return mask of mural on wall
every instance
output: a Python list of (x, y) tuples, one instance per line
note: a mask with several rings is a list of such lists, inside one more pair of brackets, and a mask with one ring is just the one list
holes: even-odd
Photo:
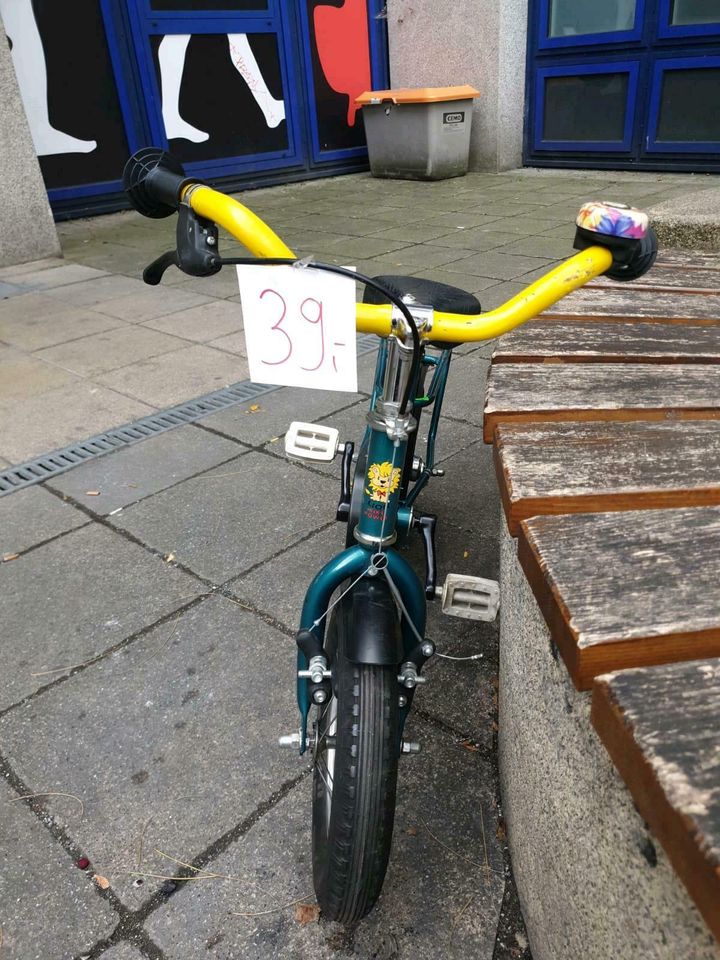
[(285, 103), (276, 35), (272, 34), (169, 34), (151, 39), (160, 89), (162, 119), (171, 148), (183, 161), (204, 160), (284, 150), (288, 145)]
[(40, 156), (44, 156), (71, 152), (88, 153), (98, 148), (96, 140), (83, 140), (61, 131), (52, 126), (49, 115), (47, 69), (44, 50), (31, 0), (0, 0), (0, 11), (8, 38), (12, 44), (12, 58), (36, 152)]
[(364, 128), (354, 100), (361, 93), (372, 88), (367, 0), (307, 0), (308, 19), (311, 34), (310, 39), (311, 60), (316, 102), (316, 113), (320, 148), (323, 151), (365, 146)]
[(67, 10), (52, 0), (0, 0), (0, 13), (10, 42), (13, 62), (35, 149), (48, 187), (63, 187), (116, 179), (128, 152), (104, 31), (104, 27), (97, 0), (76, 0), (73, 10), (73, 31), (67, 30)]
[[(159, 45), (158, 56), (161, 80), (162, 113), (167, 139), (184, 138), (196, 144), (209, 140), (209, 133), (194, 126), (183, 119), (180, 114), (180, 93), (185, 64), (187, 48), (192, 37), (188, 34), (165, 35)], [(268, 88), (252, 50), (246, 34), (227, 34), (230, 60), (245, 81), (263, 115), (266, 125), (271, 128), (277, 127), (285, 118), (284, 100), (273, 97)]]

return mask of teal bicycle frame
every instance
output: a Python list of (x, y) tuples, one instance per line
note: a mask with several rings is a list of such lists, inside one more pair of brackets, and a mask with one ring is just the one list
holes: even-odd
[[(350, 535), (356, 542), (330, 560), (316, 575), (308, 588), (302, 610), (300, 629), (312, 632), (322, 644), (332, 595), (346, 580), (353, 584), (365, 575), (380, 574), (380, 568), (373, 569), (373, 559), (382, 554), (385, 558), (382, 562), (399, 597), (402, 612), (401, 629), (404, 658), (408, 659), (425, 635), (426, 615), (426, 590), (415, 571), (394, 546), (408, 534), (414, 523), (413, 504), (433, 474), (436, 439), (452, 352), (445, 348), (436, 356), (423, 352), (410, 416), (406, 418), (410, 429), (391, 435), (412, 352), (395, 338), (382, 341), (378, 356), (367, 427), (360, 449), (367, 453), (358, 460), (354, 481), (363, 485), (358, 517), (350, 516)], [(305, 753), (308, 716), (312, 703), (309, 678), (298, 675), (297, 698), (301, 718), (300, 753)], [(424, 409), (432, 407), (424, 463), (413, 458), (419, 424)], [(400, 708), (399, 725), (401, 734), (413, 698), (409, 696), (405, 705)], [(297, 672), (308, 671), (308, 657), (298, 648)], [(418, 397), (430, 368), (433, 374), (427, 393)]]

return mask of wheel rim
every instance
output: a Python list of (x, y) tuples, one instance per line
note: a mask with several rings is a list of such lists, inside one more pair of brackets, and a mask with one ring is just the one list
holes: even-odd
[(323, 786), (323, 826), (326, 834), (328, 833), (331, 813), (335, 766), (337, 727), (337, 700), (335, 696), (331, 696), (329, 703), (323, 708), (318, 709), (315, 727), (314, 762), (315, 771)]

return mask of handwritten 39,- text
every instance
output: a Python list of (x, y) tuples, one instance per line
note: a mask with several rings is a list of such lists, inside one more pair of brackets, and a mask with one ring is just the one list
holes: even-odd
[(254, 382), (350, 392), (357, 392), (357, 355), (355, 325), (355, 285), (353, 279), (314, 270), (308, 267), (250, 265), (237, 267), (250, 375)]

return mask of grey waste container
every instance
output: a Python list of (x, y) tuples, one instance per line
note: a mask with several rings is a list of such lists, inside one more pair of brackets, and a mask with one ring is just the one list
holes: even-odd
[(371, 171), (377, 177), (436, 180), (465, 175), (468, 166), (473, 100), (480, 92), (468, 85), (449, 87), (368, 91), (355, 100), (362, 105)]

